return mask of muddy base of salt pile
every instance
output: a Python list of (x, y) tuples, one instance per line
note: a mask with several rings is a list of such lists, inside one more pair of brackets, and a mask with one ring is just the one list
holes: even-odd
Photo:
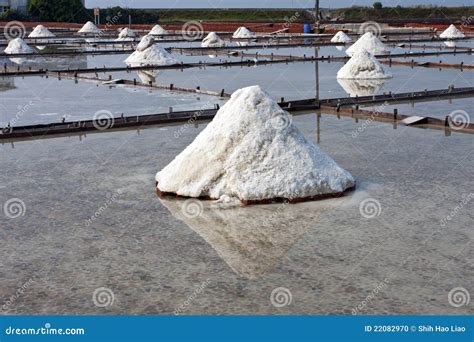
[[(317, 201), (345, 196), (347, 192), (355, 191), (356, 187), (356, 183), (353, 187), (347, 188), (344, 192), (329, 193), (311, 196), (305, 197), (286, 198), (280, 197), (273, 198), (269, 199), (255, 200), (243, 200), (235, 199), (241, 201), (239, 202), (245, 206), (250, 205), (259, 205), (277, 203), (287, 202), (292, 204), (311, 201)], [(155, 184), (155, 189), (158, 197), (163, 198), (171, 197), (187, 199), (192, 198), (201, 200), (216, 201), (220, 199), (213, 198), (206, 196), (194, 197), (178, 195), (178, 194), (171, 192), (165, 192), (160, 190), (158, 186), (159, 184), (157, 181)]]

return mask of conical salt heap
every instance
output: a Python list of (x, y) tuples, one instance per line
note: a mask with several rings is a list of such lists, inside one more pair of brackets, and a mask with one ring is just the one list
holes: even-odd
[(448, 28), (439, 35), (440, 38), (448, 38), (446, 39), (455, 38), (461, 38), (465, 37), (464, 33), (457, 29), (455, 25), (451, 24)]
[(255, 37), (255, 33), (251, 31), (245, 27), (239, 27), (233, 34), (232, 38), (248, 38)]
[(37, 25), (34, 29), (28, 36), (30, 38), (50, 38), (55, 37), (55, 34), (54, 34), (46, 27), (42, 25)]
[(372, 55), (386, 54), (390, 52), (385, 45), (370, 31), (363, 35), (351, 46), (345, 52), (350, 56), (363, 49), (369, 51)]
[(31, 54), (35, 52), (23, 39), (19, 38), (15, 38), (8, 43), (8, 45), (4, 51), (4, 53), (9, 54), (23, 54), (21, 53), (27, 54)]
[(204, 47), (224, 47), (225, 45), (225, 41), (220, 38), (215, 32), (210, 32), (203, 40), (201, 43), (201, 46)]
[(332, 37), (330, 41), (333, 43), (347, 43), (352, 42), (352, 40), (347, 34), (342, 31), (339, 31)]
[(82, 33), (92, 33), (97, 34), (102, 32), (95, 24), (90, 21), (89, 21), (77, 32)]
[(371, 53), (364, 49), (360, 50), (355, 52), (355, 53), (343, 67), (339, 70), (337, 74), (337, 78), (344, 79), (383, 79), (390, 78), (393, 76), (386, 72), (378, 61)]
[(120, 32), (117, 39), (116, 39), (117, 41), (128, 40), (131, 38), (133, 38), (132, 39), (136, 37), (136, 33), (132, 30), (127, 27), (124, 27)]
[(213, 199), (237, 198), (247, 204), (271, 201), (275, 199), (287, 199), (292, 200), (315, 199), (340, 195), (355, 184), (354, 178), (314, 144), (306, 140), (304, 136), (291, 122), (291, 116), (280, 108), (259, 86), (252, 86), (235, 91), (229, 100), (218, 112), (212, 121), (185, 150), (156, 175), (157, 189), (160, 194), (173, 194), (190, 197), (207, 197)]
[(129, 56), (124, 62), (129, 65), (133, 66), (152, 65), (169, 65), (176, 64), (179, 62), (171, 56), (166, 50), (154, 43), (154, 39), (149, 35), (147, 35), (142, 38), (140, 42), (137, 46), (136, 51)]
[(166, 34), (169, 32), (163, 28), (163, 27), (157, 24), (157, 25), (154, 26), (149, 33), (149, 34), (154, 35), (159, 35)]

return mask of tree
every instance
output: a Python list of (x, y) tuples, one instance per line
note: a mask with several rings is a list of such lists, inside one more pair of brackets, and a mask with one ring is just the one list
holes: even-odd
[(374, 9), (379, 10), (383, 8), (383, 6), (381, 2), (375, 2), (373, 5), (373, 7)]
[(57, 0), (53, 1), (49, 0), (29, 0), (28, 5), (28, 11), (31, 16), (44, 21), (61, 21), (63, 22), (80, 21), (84, 20), (85, 14), (85, 9), (81, 1), (82, 0)]

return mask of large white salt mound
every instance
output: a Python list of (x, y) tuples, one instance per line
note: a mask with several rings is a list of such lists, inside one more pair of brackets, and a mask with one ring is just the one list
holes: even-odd
[(334, 43), (347, 43), (352, 42), (352, 40), (347, 34), (342, 31), (339, 31), (332, 37), (330, 41)]
[(54, 34), (46, 27), (42, 25), (37, 25), (34, 29), (28, 36), (30, 38), (42, 38), (55, 37), (55, 34)]
[(27, 54), (34, 53), (34, 51), (23, 39), (19, 38), (15, 38), (9, 42), (7, 47), (4, 51), (4, 53), (9, 54), (16, 54), (25, 53)]
[(176, 64), (179, 62), (171, 56), (166, 50), (156, 44), (155, 44), (141, 51), (136, 51), (129, 56), (124, 62), (129, 65), (133, 66), (152, 65), (169, 65)]
[(139, 43), (136, 48), (136, 51), (143, 51), (154, 44), (155, 42), (154, 37), (150, 35), (146, 35), (142, 37)]
[(136, 37), (136, 33), (134, 31), (127, 27), (124, 27), (120, 32), (117, 39), (115, 40), (119, 41), (124, 40), (129, 40), (130, 38), (134, 38)]
[(225, 46), (225, 41), (220, 38), (215, 32), (211, 32), (202, 40), (201, 45), (203, 47), (221, 47)]
[(149, 34), (153, 35), (157, 35), (166, 34), (168, 33), (168, 31), (164, 29), (164, 28), (157, 24), (157, 25), (154, 26), (149, 33)]
[(383, 68), (376, 58), (368, 51), (363, 49), (355, 52), (355, 53), (343, 67), (339, 70), (337, 74), (337, 78), (346, 79), (381, 79), (390, 78), (393, 76), (390, 74), (385, 72)]
[(461, 31), (457, 29), (455, 25), (451, 24), (448, 28), (439, 35), (440, 38), (462, 38), (466, 36)]
[(103, 32), (95, 25), (95, 24), (90, 21), (89, 21), (77, 32), (82, 33), (93, 33), (95, 34)]
[(196, 197), (205, 196), (215, 199), (227, 196), (250, 201), (268, 200), (276, 198), (301, 198), (342, 192), (354, 186), (354, 179), (348, 172), (341, 168), (315, 145), (307, 140), (301, 132), (291, 122), (291, 116), (286, 112), (265, 92), (258, 86), (252, 86), (235, 91), (229, 100), (218, 112), (214, 118), (189, 146), (184, 150), (169, 164), (156, 175), (158, 191), (173, 193), (183, 196)]
[(363, 35), (351, 46), (345, 51), (350, 57), (357, 51), (364, 49), (370, 52), (371, 54), (375, 55), (382, 54), (386, 54), (390, 52), (385, 45), (370, 31)]
[(233, 34), (232, 38), (248, 38), (255, 37), (255, 33), (251, 31), (245, 27), (239, 27)]

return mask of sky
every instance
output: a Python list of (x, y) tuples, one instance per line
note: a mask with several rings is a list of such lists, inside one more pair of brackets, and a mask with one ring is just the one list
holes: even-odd
[[(314, 7), (315, 0), (218, 0), (86, 0), (86, 7), (90, 8), (95, 7), (106, 7), (117, 6), (135, 8), (240, 8), (268, 8), (272, 7), (281, 8), (305, 8)], [(349, 7), (353, 5), (370, 6), (376, 1), (380, 1), (386, 6), (395, 6), (399, 5), (403, 6), (424, 5), (453, 6), (474, 6), (474, 0), (320, 0), (320, 7)]]

